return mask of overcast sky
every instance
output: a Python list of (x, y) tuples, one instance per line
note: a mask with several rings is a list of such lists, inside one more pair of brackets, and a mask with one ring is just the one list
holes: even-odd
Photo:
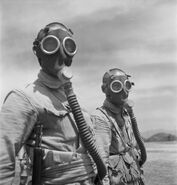
[(30, 0), (26, 1), (22, 0), (1, 0), (0, 5), (0, 73), (1, 77), (0, 86), (0, 106), (6, 94), (13, 88), (19, 88), (31, 82), (35, 79), (40, 68), (36, 59), (32, 52), (32, 43), (35, 38), (38, 31), (47, 24), (54, 21), (62, 22), (72, 29), (78, 46), (78, 50), (77, 54), (74, 58), (72, 67), (74, 88), (81, 105), (91, 112), (98, 106), (102, 105), (104, 99), (104, 95), (101, 91), (101, 80), (104, 72), (110, 68), (118, 67), (124, 70), (133, 77), (130, 79), (135, 82), (130, 98), (135, 102), (135, 111), (139, 124), (140, 129), (143, 131), (154, 129), (160, 129), (173, 130), (177, 129), (177, 27), (177, 1), (175, 0), (106, 0), (91, 0), (87, 1), (83, 0), (54, 0), (50, 1), (46, 0)]

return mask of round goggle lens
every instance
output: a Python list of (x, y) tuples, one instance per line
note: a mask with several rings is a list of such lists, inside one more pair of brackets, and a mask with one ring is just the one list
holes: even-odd
[(120, 81), (116, 81), (116, 80), (112, 82), (110, 86), (111, 90), (116, 93), (120, 92), (122, 89), (122, 83)]
[(73, 56), (76, 52), (77, 48), (76, 50), (76, 44), (74, 40), (72, 38), (68, 37), (66, 38), (65, 38), (63, 42), (63, 46), (65, 50), (65, 51), (69, 56)]
[(130, 91), (132, 87), (132, 85), (130, 81), (126, 80), (125, 82), (125, 86), (126, 90)]
[(46, 37), (42, 40), (41, 45), (41, 47), (44, 52), (48, 54), (52, 54), (56, 52), (60, 46), (60, 41), (54, 36), (50, 35)]

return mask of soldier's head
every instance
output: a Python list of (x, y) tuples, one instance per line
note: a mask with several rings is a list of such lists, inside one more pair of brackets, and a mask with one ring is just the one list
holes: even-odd
[(71, 66), (72, 60), (77, 51), (77, 47), (75, 42), (73, 38), (73, 33), (71, 30), (61, 23), (57, 22), (53, 22), (43, 27), (45, 28), (41, 29), (37, 35), (37, 37), (33, 43), (33, 50), (38, 59), (40, 65), (43, 70), (50, 75), (57, 77), (58, 71), (60, 71), (63, 67), (64, 66)]
[(105, 73), (103, 77), (102, 84), (102, 90), (105, 94), (107, 99), (112, 103), (118, 106), (121, 105), (122, 105), (126, 102), (129, 95), (129, 93), (132, 87), (133, 84), (134, 86), (134, 83), (129, 81), (129, 79), (130, 75), (127, 75), (123, 70), (116, 68), (112, 68), (114, 69), (111, 69), (106, 72)]

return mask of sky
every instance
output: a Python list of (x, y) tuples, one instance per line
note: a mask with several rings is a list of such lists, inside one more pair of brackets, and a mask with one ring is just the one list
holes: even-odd
[(0, 0), (0, 107), (7, 93), (14, 88), (20, 88), (34, 81), (40, 68), (36, 58), (32, 51), (32, 44), (39, 30), (49, 23), (55, 21), (63, 23), (72, 29), (79, 50), (73, 60), (72, 68), (73, 78), (72, 80), (75, 92), (78, 98), (80, 105), (84, 107), (90, 112), (94, 111), (96, 107), (101, 106), (105, 98), (101, 90), (101, 83), (103, 74), (108, 70), (115, 67), (123, 69), (127, 73), (131, 75), (131, 79), (135, 84), (130, 94), (130, 99), (134, 101), (134, 111), (136, 115), (139, 127), (142, 132), (160, 129), (168, 131), (177, 130), (177, 44), (177, 1), (175, 0), (106, 0), (91, 0), (87, 1), (83, 0), (54, 0), (50, 1), (46, 0)]

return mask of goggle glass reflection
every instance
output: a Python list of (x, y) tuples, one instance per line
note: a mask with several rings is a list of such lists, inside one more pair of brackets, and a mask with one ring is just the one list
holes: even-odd
[[(45, 53), (49, 55), (56, 53), (59, 49), (61, 44), (60, 40), (55, 36), (53, 35), (49, 35), (45, 37), (44, 37), (41, 42), (40, 44), (41, 50)], [(71, 56), (71, 57), (75, 55), (77, 51), (77, 49), (75, 41), (70, 37), (65, 37), (63, 40), (62, 44), (64, 52), (69, 56)]]
[(129, 92), (131, 90), (132, 86), (132, 82), (128, 81), (130, 80), (125, 80), (123, 84), (122, 82), (118, 80), (115, 80), (110, 83), (110, 88), (112, 92), (117, 93), (121, 92), (122, 90), (123, 89), (124, 89)]

